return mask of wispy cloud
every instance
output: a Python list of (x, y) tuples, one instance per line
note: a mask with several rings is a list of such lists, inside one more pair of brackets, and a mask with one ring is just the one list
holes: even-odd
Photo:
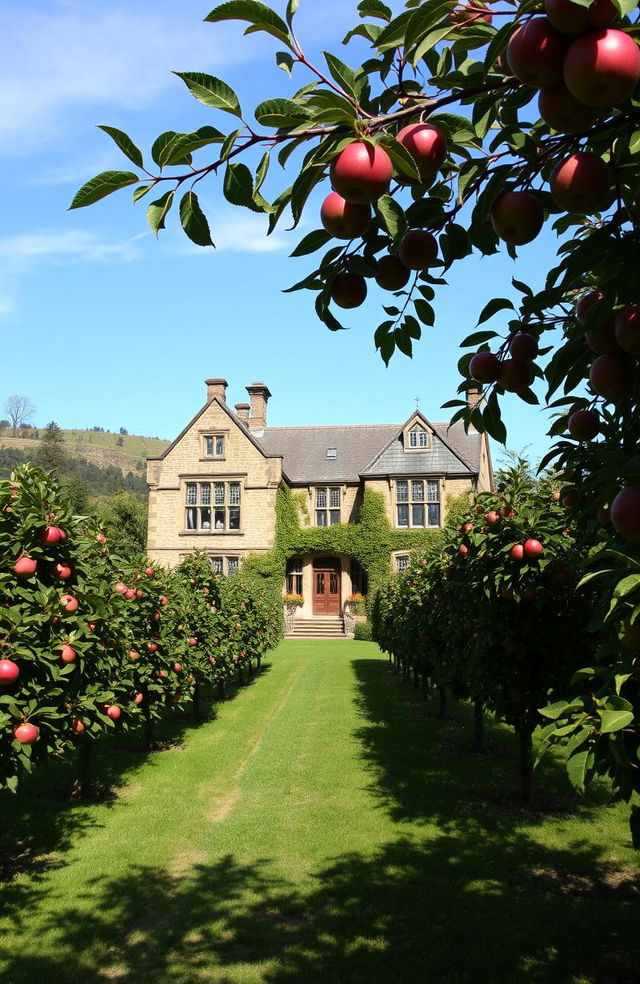
[(208, 70), (251, 57), (256, 48), (251, 42), (240, 45), (230, 43), (229, 25), (218, 25), (216, 30), (200, 22), (204, 10), (189, 10), (195, 4), (130, 4), (87, 7), (85, 0), (49, 0), (45, 3), (17, 4), (2, 17), (3, 53), (0, 62), (0, 152), (4, 155), (24, 155), (68, 130), (73, 112), (90, 106), (96, 113), (102, 108), (144, 109), (168, 87), (178, 84), (169, 69)]
[[(256, 213), (244, 212), (237, 209), (228, 209), (212, 208), (203, 203), (206, 211), (212, 236), (217, 252), (274, 253), (293, 249), (296, 241), (285, 232), (286, 221), (282, 220), (282, 229), (267, 236), (267, 217)], [(211, 248), (202, 248), (191, 243), (184, 235), (177, 231), (169, 246), (172, 252), (183, 254), (206, 256), (211, 252)]]
[(132, 262), (141, 254), (136, 242), (149, 234), (141, 234), (124, 241), (111, 241), (82, 230), (64, 230), (46, 229), (34, 232), (13, 235), (0, 238), (0, 315), (6, 315), (14, 309), (22, 280), (41, 265), (67, 265), (72, 263), (119, 262)]

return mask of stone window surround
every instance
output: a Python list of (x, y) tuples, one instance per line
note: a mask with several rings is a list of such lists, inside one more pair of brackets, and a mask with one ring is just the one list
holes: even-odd
[[(340, 483), (325, 482), (310, 486), (309, 490), (314, 521), (312, 525), (318, 528), (327, 528), (331, 525), (338, 525), (329, 523), (324, 526), (320, 526), (317, 522), (317, 512), (322, 511), (329, 515), (331, 511), (335, 511), (336, 507), (331, 507), (330, 503), (331, 499), (331, 490), (338, 490), (340, 505), (337, 507), (340, 511), (340, 516), (339, 523), (342, 523), (342, 511), (344, 499), (346, 498), (346, 486)], [(327, 494), (326, 499), (326, 505), (323, 507), (317, 505), (317, 496), (318, 490), (325, 490)]]
[[(445, 482), (443, 476), (413, 474), (395, 476), (390, 481), (391, 503), (393, 511), (393, 517), (392, 524), (395, 529), (437, 529), (442, 528), (443, 520), (443, 512), (442, 508)], [(399, 481), (404, 482), (421, 481), (425, 483), (425, 495), (423, 502), (425, 509), (425, 526), (412, 526), (410, 522), (408, 526), (399, 526), (397, 520), (397, 485)], [(437, 502), (439, 506), (439, 523), (436, 527), (427, 525), (428, 512), (426, 508), (429, 504), (434, 505), (435, 501), (428, 502), (428, 486), (426, 483), (431, 482), (438, 482), (439, 496)], [(411, 506), (412, 502), (410, 491), (407, 505)]]
[[(431, 431), (419, 420), (414, 419), (403, 429), (403, 448), (405, 453), (414, 453), (427, 452), (432, 449), (432, 440), (433, 436)], [(411, 446), (410, 441), (410, 437), (411, 431), (420, 430), (427, 434), (427, 444), (423, 446)]]
[(214, 529), (206, 530), (189, 530), (183, 524), (178, 535), (182, 537), (188, 536), (201, 537), (234, 537), (246, 535), (244, 522), (246, 513), (246, 473), (225, 473), (213, 475), (180, 475), (180, 507), (182, 511), (182, 524), (186, 523), (186, 486), (190, 483), (205, 483), (224, 482), (226, 487), (231, 482), (238, 482), (240, 486), (240, 528), (236, 530), (227, 530), (218, 531)]
[[(201, 454), (198, 461), (205, 462), (210, 462), (214, 461), (218, 462), (226, 460), (226, 454), (230, 432), (229, 428), (206, 428), (198, 430), (198, 437)], [(210, 455), (206, 455), (204, 449), (204, 442), (206, 437), (211, 437), (215, 440), (216, 436), (223, 438), (223, 452), (220, 456), (215, 454)]]

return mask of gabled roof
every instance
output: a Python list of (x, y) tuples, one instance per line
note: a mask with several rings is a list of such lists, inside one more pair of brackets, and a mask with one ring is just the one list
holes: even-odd
[(160, 456), (146, 458), (150, 461), (163, 460), (170, 453), (200, 418), (214, 401), (248, 438), (257, 450), (266, 457), (282, 457), (277, 453), (271, 453), (264, 448), (261, 444), (254, 436), (243, 421), (229, 409), (227, 405), (217, 397), (213, 397), (213, 399), (202, 407), (169, 446), (165, 449)]
[[(418, 410), (403, 424), (267, 428), (260, 435), (259, 442), (268, 454), (283, 456), (283, 470), (292, 484), (343, 483), (359, 483), (361, 477), (395, 474), (450, 474), (470, 476), (478, 473), (481, 455), (481, 436), (475, 431), (465, 435), (463, 425), (450, 427), (448, 423), (431, 424)], [(401, 435), (407, 426), (419, 419), (434, 435), (431, 448), (422, 452), (405, 453)], [(327, 449), (335, 449), (337, 456), (328, 458)]]

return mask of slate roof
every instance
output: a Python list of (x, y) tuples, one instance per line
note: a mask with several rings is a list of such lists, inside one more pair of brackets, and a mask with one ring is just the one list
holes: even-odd
[[(481, 436), (475, 432), (465, 433), (461, 422), (450, 428), (448, 423), (428, 423), (434, 432), (431, 450), (405, 453), (402, 442), (402, 432), (405, 424), (267, 428), (255, 437), (268, 455), (281, 455), (283, 459), (283, 471), (292, 484), (326, 483), (358, 483), (362, 475), (378, 476), (390, 474), (439, 474), (468, 476), (478, 474), (481, 451)], [(338, 451), (335, 459), (327, 458), (327, 448), (334, 448)]]

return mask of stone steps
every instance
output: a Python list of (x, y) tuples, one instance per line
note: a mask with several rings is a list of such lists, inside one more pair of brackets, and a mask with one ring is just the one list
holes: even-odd
[(285, 638), (290, 639), (294, 638), (323, 639), (346, 638), (344, 631), (344, 621), (342, 617), (329, 618), (328, 616), (323, 618), (300, 619), (298, 618), (294, 620), (292, 631), (285, 634)]

